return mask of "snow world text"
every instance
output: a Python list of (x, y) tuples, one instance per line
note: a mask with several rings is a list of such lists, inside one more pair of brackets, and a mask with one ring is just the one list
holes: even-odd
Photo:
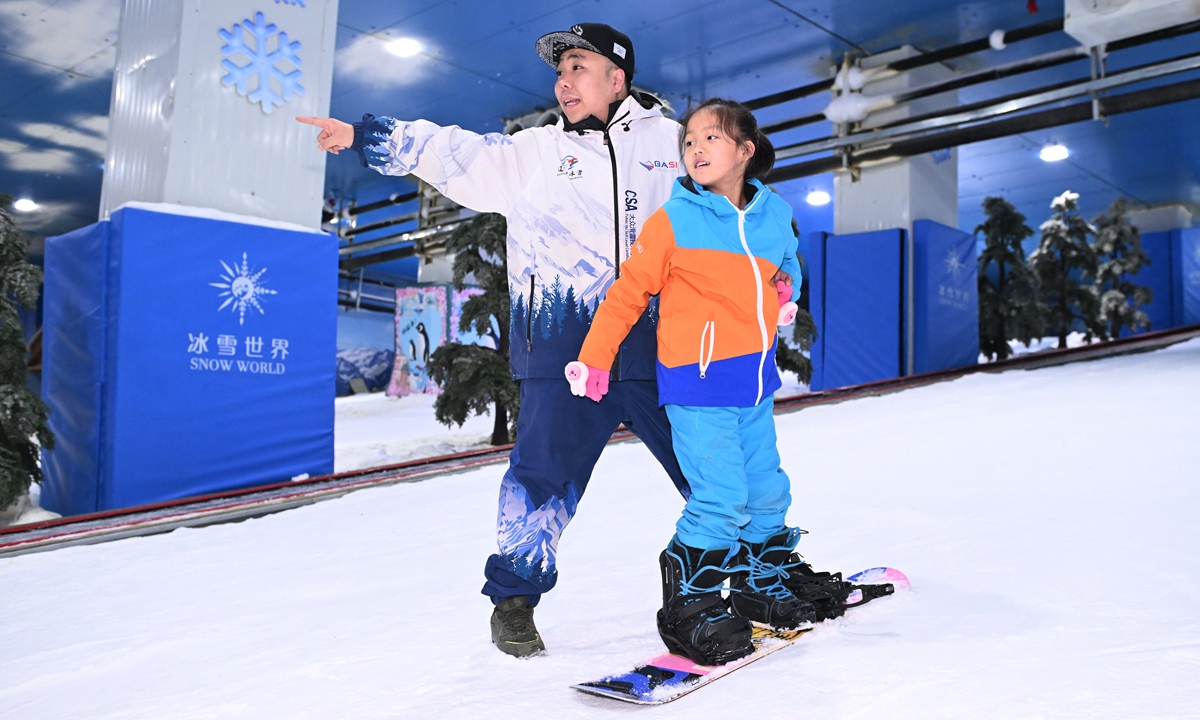
[[(256, 374), (283, 375), (286, 371), (285, 363), (279, 361), (285, 360), (290, 352), (288, 339), (270, 338), (269, 349), (266, 340), (260, 336), (247, 336), (243, 338), (239, 348), (239, 337), (227, 334), (218, 334), (215, 339), (215, 353), (208, 348), (210, 336), (202, 333), (188, 333), (187, 353), (201, 356), (215, 354), (219, 357), (190, 357), (190, 369), (196, 371), (233, 372)], [(242, 355), (248, 359), (234, 359), (237, 354)]]
[(242, 373), (280, 375), (285, 374), (286, 368), (284, 363), (274, 362), (200, 358), (190, 358), (190, 370), (230, 372), (235, 370)]

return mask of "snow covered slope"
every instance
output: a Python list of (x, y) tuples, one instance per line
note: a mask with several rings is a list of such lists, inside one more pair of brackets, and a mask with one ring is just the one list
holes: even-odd
[[(915, 589), (819, 628), (798, 645), (653, 713), (655, 718), (1073, 718), (1196, 717), (1200, 690), (1200, 441), (1200, 340), (1159, 352), (1054, 368), (971, 377), (905, 392), (808, 409), (778, 418), (781, 451), (794, 483), (792, 522), (813, 531), (800, 546), (816, 567), (855, 570), (886, 563), (906, 571)], [(631, 442), (609, 448), (560, 547), (560, 582), (536, 614), (551, 654), (523, 661), (498, 654), (487, 642), (488, 603), (479, 593), (482, 561), (493, 548), (499, 466), (425, 482), (375, 489), (262, 519), (0, 560), (0, 718), (495, 718), (608, 717), (636, 709), (581, 695), (566, 687), (660, 651), (652, 620), (658, 602), (657, 553), (669, 537), (681, 502), (644, 447)]]
[(472, 416), (461, 426), (445, 426), (435, 421), (433, 407), (437, 396), (430, 394), (417, 394), (401, 397), (390, 397), (382, 393), (338, 397), (335, 402), (335, 472), (344, 472), (399, 463), (404, 461), (480, 448), (489, 447), (493, 421), (490, 416)]

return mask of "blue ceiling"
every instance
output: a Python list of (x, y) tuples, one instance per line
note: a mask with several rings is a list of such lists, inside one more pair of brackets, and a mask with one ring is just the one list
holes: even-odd
[[(431, 120), (479, 131), (501, 130), (503, 119), (553, 105), (553, 73), (533, 52), (534, 40), (543, 33), (587, 21), (609, 22), (634, 38), (639, 70), (635, 83), (659, 94), (681, 111), (692, 100), (717, 95), (744, 100), (826, 78), (830, 62), (845, 52), (876, 53), (907, 43), (926, 50), (984, 37), (995, 28), (1013, 29), (1062, 16), (1062, 1), (997, 0), (974, 2), (867, 0), (701, 0), (693, 2), (629, 0), (530, 0), (518, 4), (452, 0), (341, 0), (331, 114), (351, 121), (365, 112)], [(0, 192), (33, 197), (44, 209), (19, 218), (33, 235), (60, 233), (94, 221), (99, 203), (105, 131), (121, 0), (6, 0), (0, 4)], [(1151, 204), (1174, 202), (1200, 203), (1200, 150), (1194, 129), (1200, 116), (1200, 102), (1193, 101), (1111, 118), (1109, 124), (1090, 122), (960, 148), (960, 226), (969, 230), (981, 221), (979, 205), (986, 195), (1002, 194), (1019, 206), (1035, 226), (1048, 216), (1050, 198), (1068, 188), (1082, 193), (1083, 211), (1093, 215), (1121, 194)], [(346, 152), (328, 162), (326, 194), (367, 201), (412, 187), (406, 179), (377, 177)], [(830, 175), (785, 182), (779, 189), (792, 202), (804, 230), (832, 229), (832, 205), (814, 209), (802, 202), (809, 189), (833, 189)], [(1086, 75), (1086, 61), (961, 91), (962, 102)], [(956, 69), (974, 69), (1073, 44), (1070, 38), (1059, 33), (995, 52), (980, 53), (951, 63)], [(1114, 55), (1113, 68), (1200, 50), (1200, 34)], [(826, 98), (818, 96), (759, 111), (763, 123), (820, 110)], [(425, 46), (423, 54), (404, 60), (386, 52), (384, 42), (401, 37), (418, 38)], [(1064, 142), (1073, 152), (1067, 161), (1048, 165), (1037, 158), (1038, 149), (1051, 142)], [(779, 144), (829, 134), (825, 123), (775, 136)]]

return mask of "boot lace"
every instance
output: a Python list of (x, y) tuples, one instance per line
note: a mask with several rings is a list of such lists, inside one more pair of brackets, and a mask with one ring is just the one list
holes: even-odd
[(506, 612), (502, 613), (505, 625), (515, 634), (520, 635), (528, 635), (536, 633), (536, 629), (532, 619), (533, 609), (526, 606), (513, 609)]

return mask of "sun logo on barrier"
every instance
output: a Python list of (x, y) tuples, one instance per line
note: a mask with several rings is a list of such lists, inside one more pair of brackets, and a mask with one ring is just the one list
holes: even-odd
[(949, 250), (945, 259), (946, 270), (956, 278), (960, 277), (966, 266), (961, 261), (956, 250)]
[(262, 314), (266, 314), (258, 298), (267, 295), (276, 295), (277, 291), (265, 288), (262, 278), (267, 269), (252, 271), (248, 263), (247, 253), (243, 253), (242, 263), (232, 268), (223, 261), (219, 261), (227, 273), (221, 275), (222, 283), (214, 282), (208, 284), (222, 290), (218, 297), (226, 298), (217, 311), (230, 307), (231, 311), (239, 314), (239, 324), (243, 324), (247, 308), (257, 309)]

